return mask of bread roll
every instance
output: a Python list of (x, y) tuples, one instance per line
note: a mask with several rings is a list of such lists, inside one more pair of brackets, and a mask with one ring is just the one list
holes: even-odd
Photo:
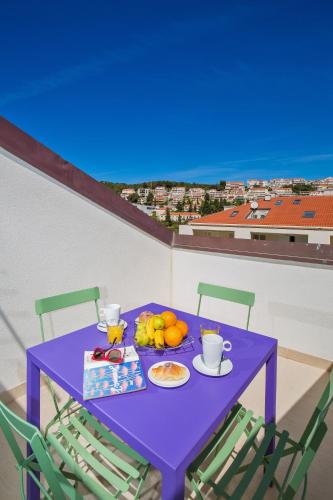
[(176, 364), (171, 362), (168, 362), (164, 364), (154, 368), (152, 368), (152, 372), (153, 376), (156, 380), (167, 381), (179, 380), (186, 377), (187, 371), (185, 367)]

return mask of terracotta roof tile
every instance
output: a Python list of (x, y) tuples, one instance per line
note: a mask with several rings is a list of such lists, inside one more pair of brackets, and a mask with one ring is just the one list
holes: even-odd
[[(209, 215), (196, 220), (192, 224), (210, 224), (233, 225), (267, 226), (288, 227), (318, 227), (333, 228), (333, 196), (300, 196), (298, 197), (277, 197), (268, 201), (262, 200), (258, 202), (258, 209), (269, 209), (268, 214), (262, 219), (249, 219), (247, 218), (251, 211), (250, 203), (244, 204), (235, 208)], [(314, 218), (308, 218), (304, 217), (304, 212), (315, 211)], [(296, 199), (302, 200), (299, 204), (293, 204)], [(236, 210), (238, 213), (231, 216)], [(278, 205), (275, 203), (279, 201)]]

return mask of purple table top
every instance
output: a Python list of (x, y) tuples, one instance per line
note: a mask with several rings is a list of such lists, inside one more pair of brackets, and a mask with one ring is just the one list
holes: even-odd
[[(126, 338), (126, 344), (131, 345), (135, 326), (134, 321), (141, 311), (150, 310), (156, 313), (166, 309), (172, 310), (189, 324), (189, 333), (196, 338), (192, 351), (160, 357), (153, 355), (141, 357), (148, 386), (147, 390), (126, 394), (87, 401), (82, 400), (83, 370), (83, 352), (98, 346), (107, 346), (106, 335), (96, 330), (96, 324), (57, 338), (28, 349), (28, 355), (34, 363), (60, 385), (73, 397), (130, 445), (158, 467), (166, 466), (174, 470), (187, 467), (257, 373), (276, 349), (277, 343), (275, 339), (233, 327), (160, 305), (151, 303), (121, 315), (128, 323)], [(220, 324), (222, 336), (233, 343), (233, 350), (226, 355), (232, 360), (234, 367), (232, 372), (225, 377), (215, 378), (202, 375), (195, 371), (192, 365), (192, 360), (197, 354), (202, 352), (199, 329), (202, 322), (208, 325)], [(147, 375), (148, 367), (160, 360), (173, 360), (181, 362), (189, 368), (192, 377), (185, 385), (174, 389), (166, 389), (155, 386), (149, 380)]]

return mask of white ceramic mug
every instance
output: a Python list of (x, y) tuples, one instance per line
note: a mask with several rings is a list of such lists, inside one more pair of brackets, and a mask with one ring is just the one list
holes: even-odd
[(232, 345), (230, 341), (223, 341), (223, 339), (220, 335), (214, 334), (207, 334), (202, 337), (203, 353), (203, 357), (204, 363), (208, 368), (212, 369), (216, 368), (220, 365), (221, 361), (222, 353), (224, 351), (228, 352), (232, 349)]
[(119, 304), (109, 304), (99, 309), (104, 316), (104, 319), (108, 325), (118, 325), (120, 317), (120, 309), (121, 309)]

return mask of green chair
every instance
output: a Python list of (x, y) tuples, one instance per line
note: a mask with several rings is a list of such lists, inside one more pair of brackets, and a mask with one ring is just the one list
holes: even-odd
[[(78, 500), (83, 498), (76, 488), (81, 483), (99, 499), (114, 499), (130, 490), (135, 499), (139, 498), (140, 493), (149, 469), (150, 465), (145, 459), (113, 435), (85, 410), (81, 409), (77, 416), (72, 416), (66, 426), (62, 422), (56, 434), (50, 433), (46, 442), (39, 429), (19, 417), (0, 402), (0, 425), (16, 460), (20, 479), (20, 486), (21, 498), (25, 500), (24, 479), (24, 471), (32, 478), (46, 499), (64, 500), (68, 498)], [(27, 458), (24, 457), (16, 439), (15, 434), (19, 435), (24, 441), (30, 445), (32, 452)], [(61, 459), (61, 465), (57, 466), (53, 458), (53, 453)], [(91, 430), (98, 433), (102, 440), (98, 439), (92, 434)], [(42, 481), (38, 477), (41, 472)], [(125, 459), (130, 459), (131, 463)]]
[[(100, 297), (100, 292), (98, 287), (89, 288), (81, 290), (58, 295), (40, 299), (35, 301), (35, 309), (36, 313), (39, 317), (41, 336), (43, 343), (46, 339), (45, 336), (45, 332), (43, 319), (43, 315), (54, 311), (81, 304), (89, 302), (95, 302), (95, 305), (97, 321), (100, 321), (98, 306), (97, 302)], [(48, 430), (51, 425), (63, 415), (65, 411), (75, 411), (74, 405), (76, 402), (71, 397), (61, 409), (59, 407), (53, 385), (47, 376), (47, 383), (50, 390), (56, 411), (56, 416), (47, 426), (46, 430)]]
[[(325, 420), (326, 415), (333, 400), (333, 370), (329, 381), (299, 441), (292, 440), (287, 431), (279, 432), (274, 424), (265, 425), (263, 417), (255, 418), (252, 411), (247, 410), (239, 403), (233, 408), (222, 427), (210, 442), (189, 467), (187, 474), (197, 498), (201, 499), (205, 498), (204, 488), (211, 487), (218, 498), (225, 498), (235, 500), (241, 499), (250, 486), (253, 477), (261, 465), (265, 467), (258, 485), (252, 486), (251, 495), (252, 500), (260, 500), (264, 498), (268, 488), (272, 485), (277, 488), (277, 500), (289, 500), (294, 498), (303, 482), (302, 500), (306, 495), (308, 470), (327, 431)], [(276, 479), (275, 474), (282, 458), (288, 456), (291, 461), (281, 483)], [(268, 450), (273, 438), (277, 443), (273, 453), (269, 454)], [(258, 435), (261, 430), (265, 430), (264, 437), (260, 440)]]
[[(82, 498), (75, 490), (67, 479), (55, 465), (51, 457), (43, 437), (38, 429), (25, 421), (12, 412), (0, 401), (0, 425), (12, 451), (17, 463), (16, 467), (19, 473), (20, 489), (21, 499), (25, 499), (24, 476), (24, 471), (32, 478), (47, 499), (56, 498), (60, 500), (65, 500), (65, 498), (78, 499)], [(16, 439), (15, 434), (19, 435), (24, 441), (31, 446), (32, 454), (25, 458)], [(39, 473), (42, 473), (48, 486), (41, 483), (38, 477)]]
[(97, 320), (100, 321), (98, 306), (97, 302), (100, 298), (100, 292), (98, 287), (89, 288), (81, 290), (44, 298), (38, 299), (35, 302), (35, 309), (36, 313), (39, 317), (42, 341), (45, 341), (45, 335), (43, 319), (43, 315), (47, 313), (84, 303), (94, 301), (95, 304)]
[(246, 325), (246, 329), (248, 330), (251, 310), (255, 302), (255, 293), (231, 288), (229, 288), (200, 282), (198, 285), (199, 302), (198, 303), (197, 315), (199, 315), (201, 306), (202, 296), (206, 296), (244, 305), (248, 306), (248, 312)]

